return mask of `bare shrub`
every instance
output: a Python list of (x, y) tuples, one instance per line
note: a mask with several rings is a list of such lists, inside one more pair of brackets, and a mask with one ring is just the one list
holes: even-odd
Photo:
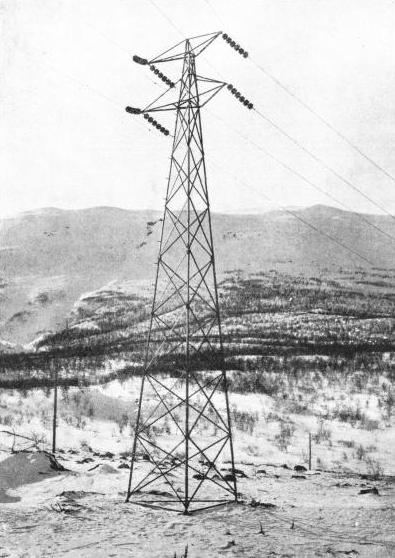
[(12, 415), (8, 414), (6, 415), (4, 415), (0, 416), (0, 424), (2, 424), (9, 427), (13, 425), (14, 423), (14, 418)]
[(85, 451), (92, 452), (92, 448), (89, 445), (87, 441), (88, 440), (82, 439), (80, 442), (80, 446), (81, 450)]
[(338, 440), (338, 443), (348, 448), (352, 448), (355, 447), (355, 441), (353, 440)]
[(295, 431), (295, 427), (291, 422), (282, 421), (280, 424), (280, 431), (275, 437), (275, 441), (278, 447), (283, 451), (287, 452), (289, 446), (293, 437)]
[(335, 408), (332, 414), (332, 418), (336, 419), (336, 418), (342, 422), (350, 423), (350, 424), (354, 425), (358, 422), (366, 423), (368, 419), (366, 415), (362, 411), (359, 404), (355, 407), (350, 405), (348, 406), (344, 406)]
[(330, 442), (331, 440), (332, 433), (330, 429), (325, 423), (323, 420), (320, 420), (317, 432), (316, 433), (312, 435), (312, 438), (315, 443), (319, 443), (323, 441), (326, 442), (324, 441)]
[(254, 413), (246, 411), (239, 411), (236, 406), (233, 406), (232, 411), (232, 419), (234, 423), (238, 429), (251, 435), (253, 434), (256, 424), (259, 420), (259, 416), (257, 412)]
[(129, 417), (127, 413), (122, 413), (122, 415), (117, 417), (114, 417), (114, 421), (117, 423), (119, 430), (120, 434), (122, 435), (123, 432), (129, 423)]
[(365, 449), (361, 443), (357, 448), (356, 451), (356, 457), (360, 460), (362, 460), (366, 458), (366, 453), (367, 455), (366, 447)]
[(374, 477), (379, 478), (383, 476), (384, 472), (383, 468), (378, 460), (375, 459), (369, 456), (365, 457), (365, 461), (367, 465), (368, 474), (372, 475)]

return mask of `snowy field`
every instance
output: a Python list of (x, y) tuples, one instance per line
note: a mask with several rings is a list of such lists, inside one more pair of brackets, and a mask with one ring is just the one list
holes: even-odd
[[(239, 504), (202, 512), (190, 517), (167, 511), (151, 510), (125, 501), (129, 462), (140, 377), (121, 382), (117, 380), (100, 386), (62, 388), (59, 393), (56, 459), (69, 471), (53, 471), (42, 454), (10, 453), (10, 448), (47, 450), (51, 448), (52, 391), (39, 389), (27, 391), (3, 390), (0, 396), (0, 490), (1, 512), (0, 541), (1, 557), (67, 556), (74, 557), (132, 556), (138, 558), (171, 558), (184, 556), (188, 546), (188, 557), (243, 556), (251, 558), (265, 556), (393, 556), (395, 552), (394, 508), (395, 452), (395, 421), (374, 390), (365, 389), (354, 393), (346, 392), (346, 386), (335, 387), (325, 382), (312, 392), (300, 395), (296, 385), (292, 387), (298, 406), (287, 398), (257, 393), (231, 393), (231, 403), (237, 468), (244, 473), (238, 477)], [(150, 464), (140, 458), (137, 463), (136, 475), (142, 475)], [(312, 471), (308, 470), (308, 435), (312, 436)], [(171, 438), (172, 429), (155, 435)], [(208, 428), (200, 433), (206, 438), (214, 434)], [(166, 492), (166, 485), (157, 483), (154, 488)], [(295, 464), (304, 467), (307, 471), (294, 471)], [(348, 411), (345, 417), (341, 405), (346, 402)], [(225, 469), (230, 465), (224, 461), (220, 466)], [(218, 405), (223, 400), (218, 393)], [(12, 434), (27, 436), (28, 440)], [(337, 417), (326, 420), (322, 416)], [(309, 401), (309, 412), (304, 408)]]
[[(259, 466), (244, 465), (242, 469), (247, 478), (239, 478), (240, 503), (186, 516), (167, 511), (155, 510), (124, 502), (128, 470), (118, 469), (119, 455), (111, 459), (97, 457), (88, 464), (78, 464), (82, 455), (65, 454), (68, 459), (61, 460), (72, 472), (51, 472), (42, 461), (35, 481), (8, 492), (21, 500), (2, 505), (0, 537), (1, 557), (32, 557), (55, 556), (104, 558), (110, 556), (132, 556), (138, 558), (170, 558), (184, 556), (187, 547), (189, 557), (242, 556), (253, 558), (265, 556), (335, 556), (392, 557), (395, 551), (394, 512), (394, 478), (375, 480), (345, 473), (307, 472), (301, 474), (285, 468), (268, 464)], [(138, 468), (147, 466), (139, 462)]]

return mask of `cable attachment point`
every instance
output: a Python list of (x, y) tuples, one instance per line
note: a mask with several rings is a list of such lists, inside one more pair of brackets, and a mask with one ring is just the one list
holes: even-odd
[(250, 110), (254, 108), (254, 106), (252, 102), (251, 102), (238, 91), (232, 84), (227, 84), (227, 88), (231, 93), (233, 95), (245, 106)]
[(168, 130), (157, 122), (157, 121), (148, 114), (146, 113), (144, 113), (144, 119), (146, 119), (152, 126), (156, 128), (162, 133), (166, 136), (170, 135), (169, 134), (169, 130)]
[(232, 40), (230, 36), (225, 33), (222, 33), (222, 38), (235, 50), (246, 59), (248, 56), (248, 52), (242, 48), (242, 47), (233, 40)]
[(156, 75), (165, 83), (171, 88), (175, 87), (175, 84), (157, 68), (152, 64), (149, 67), (150, 70)]

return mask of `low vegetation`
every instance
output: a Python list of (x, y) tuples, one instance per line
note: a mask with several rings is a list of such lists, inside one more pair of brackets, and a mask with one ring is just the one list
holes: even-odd
[[(395, 270), (373, 269), (369, 272), (340, 269), (335, 271), (323, 270), (320, 276), (291, 275), (272, 270), (248, 276), (237, 271), (227, 274), (220, 284), (225, 356), (229, 388), (235, 400), (231, 407), (231, 418), (239, 437), (245, 441), (245, 453), (255, 459), (262, 455), (262, 449), (254, 440), (264, 438), (277, 451), (304, 463), (308, 461), (308, 431), (315, 448), (321, 448), (322, 452), (315, 452), (314, 464), (323, 468), (330, 462), (342, 467), (362, 465), (371, 476), (380, 476), (383, 471), (379, 448), (375, 450), (374, 440), (394, 424), (395, 338)], [(116, 292), (105, 290), (83, 297), (70, 317), (67, 328), (55, 334), (43, 336), (32, 352), (6, 353), (0, 356), (0, 384), (2, 388), (18, 389), (21, 413), (16, 403), (11, 411), (0, 397), (0, 425), (12, 431), (31, 421), (31, 436), (37, 436), (35, 420), (38, 416), (40, 427), (49, 432), (51, 425), (51, 388), (57, 375), (60, 388), (59, 418), (69, 427), (82, 432), (89, 429), (96, 420), (111, 423), (114, 435), (130, 438), (134, 428), (130, 403), (112, 399), (90, 386), (116, 381), (121, 384), (142, 373), (143, 355), (148, 324), (149, 298), (123, 291), (118, 287)], [(203, 357), (191, 361), (198, 381), (219, 367), (217, 362)], [(175, 354), (159, 362), (157, 373), (181, 377), (178, 359), (183, 357)], [(47, 396), (35, 410), (25, 405), (32, 388), (41, 388)], [(239, 403), (252, 394), (272, 402), (268, 407), (250, 408)], [(171, 434), (171, 423), (154, 425), (149, 434), (154, 437)], [(351, 433), (364, 432), (363, 438), (355, 440)]]

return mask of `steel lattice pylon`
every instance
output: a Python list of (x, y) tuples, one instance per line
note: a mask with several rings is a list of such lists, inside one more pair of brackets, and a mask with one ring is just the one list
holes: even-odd
[[(129, 112), (148, 114), (159, 110), (176, 110), (176, 120), (161, 235), (154, 294), (136, 423), (127, 496), (132, 502), (190, 513), (199, 509), (237, 500), (237, 493), (230, 414), (223, 348), (211, 221), (200, 110), (202, 106), (227, 84), (196, 75), (195, 57), (219, 35), (217, 33), (184, 41), (182, 53), (168, 51), (149, 64), (165, 61), (183, 60), (178, 101), (160, 106), (151, 105), (142, 110), (129, 108)], [(136, 468), (136, 459), (140, 453), (149, 462)], [(153, 499), (152, 486), (164, 484)], [(200, 81), (210, 89), (199, 92)]]

